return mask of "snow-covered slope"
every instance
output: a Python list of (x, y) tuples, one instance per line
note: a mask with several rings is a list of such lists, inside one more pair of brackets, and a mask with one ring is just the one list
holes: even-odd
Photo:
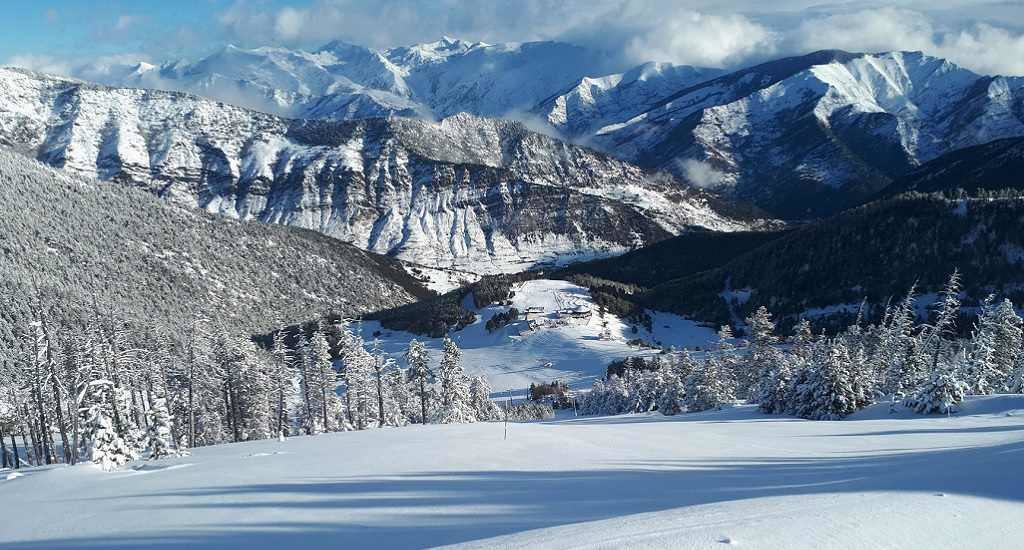
[(342, 547), (419, 548), (449, 544), (480, 548), (713, 548), (732, 544), (751, 549), (790, 548), (1008, 548), (1024, 537), (1024, 477), (1019, 466), (1024, 444), (1024, 400), (1019, 395), (970, 398), (961, 414), (950, 416), (885, 415), (885, 404), (843, 421), (817, 422), (759, 415), (752, 406), (667, 417), (654, 414), (572, 419), (508, 426), (507, 440), (501, 423), (416, 426), (242, 443), (195, 449), (193, 455), (144, 465), (141, 469), (106, 473), (90, 465), (31, 470), (8, 481), (0, 474), (0, 492), (8, 503), (0, 529), (0, 546), (13, 550), (45, 548), (333, 548)]
[(878, 191), (895, 176), (948, 151), (1011, 136), (1024, 135), (1024, 77), (982, 77), (941, 59), (914, 52), (867, 54), (827, 51), (775, 61), (685, 88), (645, 113), (599, 130), (592, 143), (644, 165), (672, 170), (698, 184), (730, 190), (784, 215), (795, 216), (828, 212)]
[[(476, 321), (463, 329), (450, 332), (450, 336), (463, 351), (463, 361), (469, 375), (485, 375), (495, 391), (512, 391), (514, 395), (524, 395), (530, 383), (546, 383), (558, 379), (578, 388), (588, 388), (596, 378), (603, 377), (608, 364), (629, 356), (650, 356), (659, 352), (660, 348), (643, 348), (626, 342), (639, 339), (653, 345), (708, 349), (717, 340), (716, 331), (679, 316), (660, 312), (650, 312), (653, 322), (650, 331), (609, 313), (602, 315), (587, 289), (565, 281), (540, 279), (514, 285), (511, 304), (474, 309), (470, 298), (465, 305), (475, 313)], [(423, 342), (434, 357), (439, 357), (443, 344), (441, 338), (426, 338), (403, 332), (383, 329), (378, 321), (362, 324), (363, 339), (371, 341), (377, 333), (382, 348), (402, 364), (409, 343), (414, 337)], [(486, 329), (487, 320), (513, 307), (520, 312), (540, 308), (527, 319), (522, 319), (491, 332)], [(577, 312), (576, 318), (565, 310)]]
[(537, 114), (563, 135), (586, 141), (596, 132), (605, 126), (628, 120), (652, 108), (660, 101), (682, 89), (718, 76), (723, 72), (719, 70), (650, 62), (636, 67), (626, 72), (596, 77), (586, 77), (571, 89), (548, 99), (534, 109)]
[(693, 225), (722, 231), (746, 228), (752, 224), (724, 213), (727, 206), (715, 197), (615, 159), (532, 132), (519, 123), (458, 114), (437, 122), (400, 118), (338, 122), (289, 120), (175, 92), (110, 88), (10, 69), (0, 69), (0, 142), (76, 174), (143, 187), (169, 199), (232, 217), (310, 228), (370, 250), (431, 266), (455, 267), (479, 273), (516, 270), (542, 263), (613, 253), (667, 237)]

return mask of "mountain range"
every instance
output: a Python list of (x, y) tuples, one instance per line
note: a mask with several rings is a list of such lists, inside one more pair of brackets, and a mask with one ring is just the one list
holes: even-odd
[(315, 230), (372, 251), (436, 267), (451, 267), (482, 273), (512, 271), (548, 262), (615, 253), (660, 240), (692, 227), (720, 230), (750, 229), (765, 222), (713, 194), (685, 185), (670, 176), (647, 171), (611, 156), (528, 130), (521, 122), (459, 114), (437, 121), (397, 117), (340, 121), (288, 119), (178, 92), (108, 87), (10, 69), (0, 69), (0, 142), (77, 175), (141, 187), (170, 200), (234, 218), (286, 224)]
[(688, 183), (751, 202), (784, 219), (828, 215), (866, 200), (920, 165), (950, 151), (1024, 133), (1024, 77), (981, 76), (945, 60), (917, 52), (851, 53), (831, 49), (774, 61), (728, 73), (714, 69), (651, 63), (623, 69), (608, 66), (601, 53), (558, 42), (483, 44), (445, 38), (437, 42), (380, 51), (334, 42), (312, 52), (270, 48), (247, 50), (229, 46), (197, 62), (173, 61), (159, 66), (133, 65), (109, 70), (104, 81), (111, 85), (174, 89), (260, 106), (285, 116), (338, 120), (382, 116), (411, 116), (437, 120), (460, 112), (520, 120), (532, 129), (584, 145), (651, 170), (669, 171)]
[[(96, 77), (103, 84), (0, 68), (0, 144), (77, 176), (142, 188), (171, 202), (232, 218), (301, 227), (423, 267), (489, 275), (605, 257), (640, 248), (638, 253), (592, 265), (593, 274), (640, 285), (658, 300), (687, 290), (690, 305), (728, 290), (729, 273), (716, 275), (711, 287), (661, 286), (672, 280), (696, 277), (774, 243), (796, 242), (814, 228), (845, 226), (828, 217), (869, 201), (914, 191), (988, 193), (1020, 185), (1015, 175), (1024, 154), (1024, 77), (981, 76), (942, 59), (916, 52), (852, 53), (830, 49), (732, 71), (654, 63), (612, 68), (601, 53), (558, 42), (488, 44), (445, 38), (437, 42), (379, 51), (334, 41), (315, 51), (226, 47), (201, 60), (110, 67)], [(671, 306), (679, 312), (725, 319), (727, 309), (711, 300), (700, 307)], [(791, 302), (785, 314), (796, 315), (829, 299)], [(780, 261), (807, 262), (786, 248), (771, 254)], [(762, 236), (748, 231), (781, 229), (788, 221), (799, 230)], [(913, 202), (893, 202), (929, 213), (935, 224), (951, 223)], [(771, 292), (799, 294), (779, 281)], [(897, 280), (915, 277), (909, 264)]]

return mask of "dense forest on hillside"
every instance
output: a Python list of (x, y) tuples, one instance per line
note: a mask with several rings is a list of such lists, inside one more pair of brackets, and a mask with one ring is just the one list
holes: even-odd
[(313, 232), (293, 228), (232, 221), (201, 212), (175, 206), (140, 191), (72, 178), (12, 152), (0, 150), (0, 304), (0, 340), (11, 341), (13, 327), (25, 326), (29, 303), (61, 304), (56, 314), (80, 325), (99, 309), (149, 324), (176, 326), (198, 317), (218, 320), (245, 335), (274, 328), (275, 318), (296, 322), (330, 310), (352, 315), (404, 303), (430, 295), (393, 260), (364, 251)]

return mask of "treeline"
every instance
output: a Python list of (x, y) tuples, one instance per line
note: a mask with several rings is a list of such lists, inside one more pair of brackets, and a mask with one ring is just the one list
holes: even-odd
[(613, 414), (657, 410), (666, 415), (717, 408), (741, 399), (758, 405), (765, 413), (794, 415), (809, 419), (840, 419), (872, 403), (902, 404), (921, 413), (955, 413), (966, 394), (1024, 393), (1024, 343), (1022, 339), (1022, 322), (1008, 298), (1000, 301), (990, 295), (982, 304), (968, 338), (958, 338), (956, 324), (961, 318), (961, 287), (959, 273), (954, 273), (936, 302), (929, 322), (918, 323), (916, 290), (911, 289), (901, 301), (886, 308), (881, 321), (868, 324), (862, 315), (833, 338), (815, 334), (806, 320), (799, 323), (789, 341), (781, 341), (768, 309), (761, 307), (745, 320), (751, 336), (737, 346), (728, 326), (719, 333), (719, 347), (700, 360), (686, 352), (666, 352), (638, 365), (632, 357), (609, 371), (608, 379), (597, 381), (580, 408), (585, 414)]
[[(661, 283), (638, 297), (639, 303), (651, 309), (670, 312), (722, 325), (747, 316), (762, 306), (771, 309), (780, 325), (788, 331), (810, 310), (841, 304), (855, 304), (866, 298), (871, 308), (871, 321), (878, 323), (889, 299), (905, 292), (914, 282), (923, 293), (940, 292), (952, 266), (958, 266), (965, 277), (964, 298), (976, 307), (990, 292), (997, 292), (1017, 304), (1024, 303), (1024, 279), (1018, 258), (1024, 247), (1024, 234), (1019, 231), (1024, 199), (1019, 193), (1002, 198), (945, 198), (939, 194), (910, 193), (847, 211), (827, 220), (803, 225), (716, 268)], [(824, 315), (815, 318), (816, 329), (826, 326), (833, 335), (851, 322), (851, 318), (830, 320)], [(731, 300), (723, 291), (730, 289), (748, 291), (742, 301)]]
[(137, 458), (158, 459), (204, 445), (419, 423), (460, 423), (503, 419), (520, 420), (550, 417), (550, 407), (520, 406), (504, 411), (489, 399), (491, 390), (485, 378), (468, 378), (461, 365), (461, 352), (452, 340), (445, 339), (442, 356), (436, 367), (422, 343), (413, 341), (406, 354), (408, 368), (402, 368), (374, 342), (369, 347), (349, 324), (336, 327), (336, 362), (324, 326), (296, 335), (294, 345), (287, 346), (285, 330), (275, 332), (268, 350), (216, 321), (195, 320), (176, 330), (124, 320), (97, 308), (89, 321), (81, 326), (63, 325), (36, 300), (31, 309), (32, 320), (17, 328), (13, 344), (0, 347), (0, 455), (3, 467), (92, 461), (105, 469), (115, 469)]

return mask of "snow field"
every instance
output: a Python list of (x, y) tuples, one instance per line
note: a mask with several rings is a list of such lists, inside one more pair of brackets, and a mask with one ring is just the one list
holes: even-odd
[(961, 415), (948, 416), (889, 415), (887, 405), (875, 405), (843, 421), (809, 421), (762, 415), (751, 406), (668, 417), (653, 414), (561, 419), (548, 422), (510, 425), (507, 441), (500, 423), (416, 426), (195, 448), (193, 455), (152, 463), (146, 470), (105, 473), (90, 465), (24, 470), (24, 477), (0, 482), (0, 493), (8, 503), (0, 529), (0, 548), (43, 548), (194, 547), (301, 548), (340, 547), (413, 548), (449, 545), (482, 548), (715, 548), (729, 543), (746, 548), (964, 548), (1005, 548), (1024, 534), (1024, 477), (1019, 466), (1024, 447), (1024, 395), (969, 398)]
[[(630, 356), (651, 356), (658, 350), (628, 345), (627, 341), (637, 338), (679, 347), (706, 347), (716, 342), (715, 331), (678, 316), (661, 312), (651, 312), (653, 320), (652, 333), (641, 327), (633, 334), (631, 325), (610, 314), (605, 315), (613, 339), (601, 339), (603, 329), (597, 308), (586, 289), (565, 281), (541, 279), (516, 285), (510, 306), (492, 306), (476, 310), (477, 320), (471, 325), (449, 335), (463, 351), (463, 364), (469, 376), (485, 375), (497, 395), (511, 390), (514, 395), (522, 395), (530, 384), (561, 379), (576, 388), (588, 388), (597, 377), (604, 376), (608, 363)], [(381, 331), (381, 348), (405, 366), (402, 356), (415, 335), (383, 329), (378, 322), (365, 322), (362, 329), (364, 339), (371, 343), (374, 333)], [(532, 307), (544, 307), (544, 312), (529, 317), (537, 328), (530, 328), (530, 322), (522, 320), (490, 333), (485, 329), (486, 322), (495, 314), (507, 311), (511, 307), (523, 312)], [(581, 308), (593, 312), (589, 319), (560, 319), (557, 311), (564, 308)], [(443, 340), (417, 337), (425, 343), (434, 362), (439, 359)], [(472, 307), (472, 300), (467, 300), (467, 307)]]

